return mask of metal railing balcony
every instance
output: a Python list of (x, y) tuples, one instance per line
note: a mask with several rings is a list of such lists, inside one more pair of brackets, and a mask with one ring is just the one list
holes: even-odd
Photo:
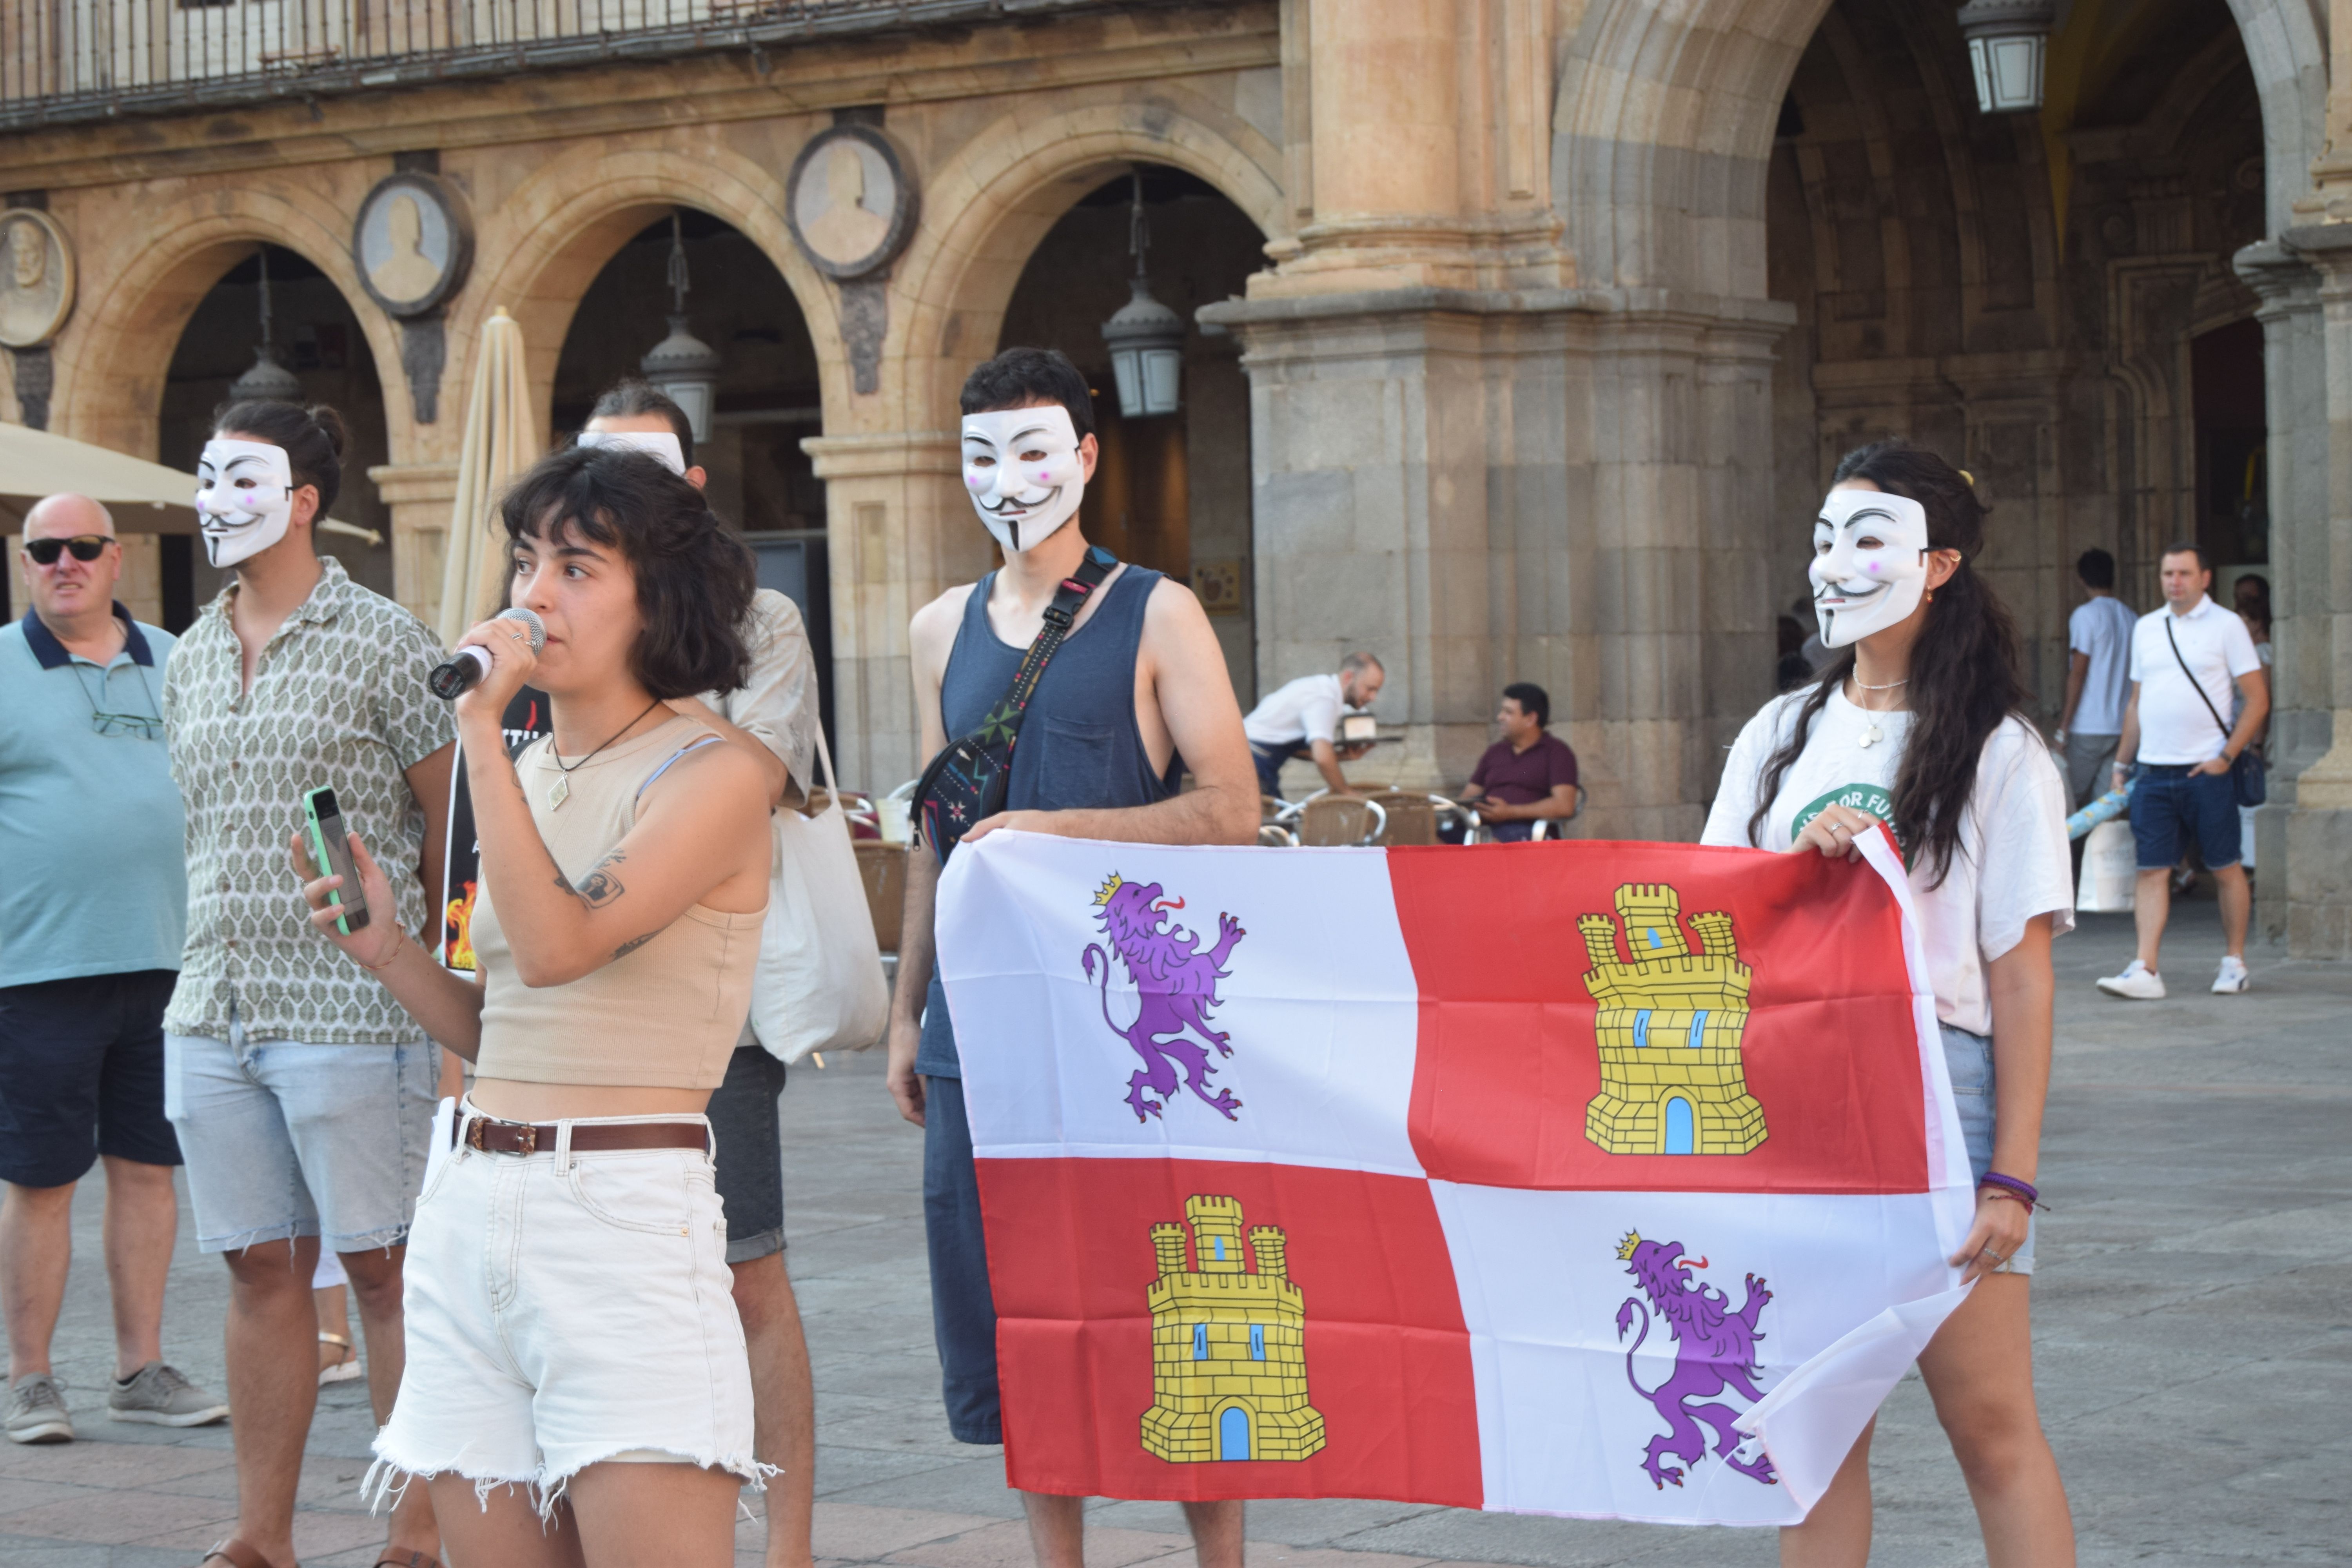
[(1088, 7), (1105, 0), (0, 0), (0, 132), (346, 92), (734, 47), (763, 59), (767, 49), (824, 37), (974, 22)]

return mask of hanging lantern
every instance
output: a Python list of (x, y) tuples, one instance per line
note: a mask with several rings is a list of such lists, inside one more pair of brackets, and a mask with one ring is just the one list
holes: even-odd
[(1129, 248), (1136, 261), (1130, 301), (1102, 325), (1101, 333), (1110, 352), (1122, 416), (1135, 418), (1175, 413), (1181, 406), (1181, 374), (1187, 329), (1181, 317), (1152, 297), (1143, 270), (1147, 239), (1139, 172), (1134, 174)]
[(686, 301), (689, 285), (680, 220), (674, 211), (672, 245), (667, 274), (674, 294), (675, 310), (668, 317), (669, 335), (642, 358), (639, 367), (646, 380), (677, 405), (687, 416), (694, 440), (698, 444), (709, 439), (721, 356), (688, 331)]
[(1958, 10), (1958, 22), (1968, 47), (1980, 110), (1988, 115), (2038, 110), (2042, 103), (2045, 53), (2055, 14), (2054, 0), (1970, 0)]
[(278, 362), (272, 342), (272, 303), (267, 267), (267, 247), (258, 252), (260, 341), (257, 346), (256, 363), (231, 384), (228, 392), (231, 402), (259, 401), (299, 404), (305, 401), (305, 391), (299, 378)]

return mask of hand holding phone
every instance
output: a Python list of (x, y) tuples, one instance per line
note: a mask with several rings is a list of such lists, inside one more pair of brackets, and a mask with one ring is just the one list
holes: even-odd
[(337, 932), (347, 936), (367, 927), (369, 912), (352, 853), (350, 840), (333, 790), (323, 786), (308, 791), (303, 797), (311, 861), (322, 875), (341, 879), (339, 887), (326, 890), (327, 906), (342, 910), (334, 923)]

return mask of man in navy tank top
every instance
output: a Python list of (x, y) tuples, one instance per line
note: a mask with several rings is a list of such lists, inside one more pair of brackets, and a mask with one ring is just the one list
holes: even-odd
[[(1025, 713), (1004, 810), (971, 828), (966, 842), (1002, 827), (1104, 840), (1168, 844), (1254, 844), (1260, 815), (1255, 776), (1223, 652), (1205, 613), (1189, 589), (1147, 568), (1120, 564), (1087, 599), (1040, 679)], [(924, 756), (976, 730), (1008, 688), (1061, 583), (1077, 570), (1089, 549), (1076, 515), (1098, 456), (1088, 387), (1070, 361), (1055, 352), (1016, 347), (977, 367), (961, 392), (965, 478), (980, 521), (1004, 551), (1004, 568), (940, 596), (911, 619), (911, 659)], [(939, 857), (925, 849), (910, 857), (887, 1082), (903, 1116), (925, 1129), (925, 1205), (935, 1323), (950, 1432), (961, 1442), (1002, 1443), (992, 1307), (973, 1163), (953, 1032), (934, 967), (933, 921)], [(1082, 1568), (1082, 1498), (1024, 1492), (1024, 1506), (1040, 1568)], [(1242, 1568), (1243, 1504), (1227, 1501), (1184, 1504), (1202, 1568)], [(1189, 769), (1195, 787), (1180, 795), (1177, 781)]]

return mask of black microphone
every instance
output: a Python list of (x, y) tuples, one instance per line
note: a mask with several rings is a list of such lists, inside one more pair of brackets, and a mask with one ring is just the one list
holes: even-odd
[[(491, 658), (484, 649), (469, 645), (460, 648), (451, 659), (436, 667), (428, 677), (428, 687), (436, 696), (452, 700), (478, 683), (492, 668)], [(543, 621), (529, 608), (516, 607), (503, 611), (496, 619), (520, 621), (528, 627), (530, 646), (535, 654), (544, 646), (545, 635)]]

